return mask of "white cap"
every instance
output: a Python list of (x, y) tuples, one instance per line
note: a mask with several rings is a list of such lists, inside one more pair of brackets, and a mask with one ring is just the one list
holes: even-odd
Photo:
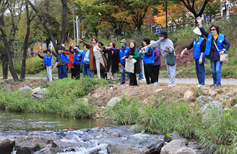
[(202, 34), (199, 28), (197, 26), (193, 31), (194, 33), (198, 35), (202, 35)]

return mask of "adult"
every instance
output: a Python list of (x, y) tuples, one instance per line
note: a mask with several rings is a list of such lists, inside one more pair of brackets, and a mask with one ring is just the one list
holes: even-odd
[(196, 73), (198, 80), (199, 85), (196, 87), (201, 87), (205, 85), (205, 66), (204, 68), (205, 60), (205, 56), (204, 54), (206, 45), (206, 41), (202, 35), (202, 34), (199, 28), (198, 27), (193, 30), (197, 38), (193, 40), (193, 42), (182, 51), (181, 56), (182, 57), (185, 51), (193, 48), (193, 57), (195, 60)]
[(65, 77), (67, 78), (68, 77), (67, 70), (67, 65), (69, 61), (68, 57), (62, 53), (62, 50), (58, 50), (57, 58), (55, 62), (57, 62), (56, 64), (58, 67), (59, 72), (60, 76), (60, 79), (63, 79)]
[[(104, 48), (103, 51), (105, 54), (106, 52), (108, 56), (107, 67), (108, 72), (107, 73), (107, 78), (108, 80), (112, 79), (111, 77), (111, 73), (113, 75), (113, 79), (116, 80), (117, 80), (117, 73), (119, 70), (119, 52), (112, 51), (108, 49)], [(116, 45), (115, 42), (110, 42), (109, 47), (111, 48), (115, 48)]]
[[(106, 48), (102, 47), (105, 45), (103, 43), (99, 41), (98, 44), (98, 46), (102, 52), (101, 51), (102, 55), (106, 58), (105, 59), (108, 66), (108, 61), (107, 63), (108, 60), (106, 54), (102, 51)], [(106, 75), (107, 71), (105, 67), (104, 69), (100, 69), (100, 71), (101, 77), (105, 79), (106, 77)]]
[[(152, 67), (154, 64), (154, 51), (152, 47), (147, 47), (149, 48), (145, 48), (147, 49), (142, 51), (143, 53), (143, 59), (145, 74), (146, 81), (149, 86), (150, 83), (154, 83), (154, 85), (157, 85), (158, 83), (152, 71)], [(144, 38), (143, 41), (144, 46), (146, 46), (150, 44), (150, 39), (148, 38)]]
[(130, 82), (129, 86), (138, 86), (136, 76), (137, 72), (139, 74), (141, 72), (139, 60), (140, 55), (137, 49), (136, 48), (136, 42), (134, 40), (130, 40), (129, 44), (130, 48), (129, 51), (126, 56), (125, 55), (122, 59), (128, 58), (130, 59), (134, 59), (137, 61), (134, 64), (134, 73), (129, 72), (131, 73), (129, 73)]
[(51, 55), (51, 51), (49, 50), (47, 50), (47, 53), (44, 59), (44, 64), (46, 68), (47, 77), (49, 81), (52, 81), (52, 71), (54, 60), (53, 55)]
[(205, 53), (204, 51), (206, 58), (210, 59), (212, 72), (213, 80), (214, 83), (210, 86), (215, 88), (217, 87), (221, 87), (221, 72), (222, 62), (220, 62), (220, 55), (223, 55), (229, 49), (230, 45), (229, 41), (226, 40), (224, 34), (219, 33), (219, 27), (216, 25), (214, 25), (210, 26), (210, 32), (208, 33), (204, 28), (202, 25), (202, 22), (200, 17), (198, 17), (197, 20), (198, 24), (199, 22), (199, 27), (203, 35), (207, 37)]
[(105, 58), (101, 51), (101, 48), (99, 48), (98, 43), (98, 39), (96, 38), (92, 38), (92, 45), (80, 39), (77, 40), (81, 42), (82, 42), (90, 48), (90, 70), (97, 70), (97, 74), (98, 78), (101, 78), (100, 73), (100, 69), (103, 69), (107, 67), (107, 63)]
[[(159, 35), (159, 40), (143, 48), (145, 49), (149, 47), (154, 47), (152, 48), (159, 47), (160, 47), (160, 49), (162, 56), (166, 58), (167, 55), (168, 57), (168, 55), (173, 53), (175, 56), (175, 53), (173, 43), (168, 37), (168, 35), (166, 31), (161, 31), (161, 33)], [(169, 79), (169, 83), (168, 87), (171, 87), (176, 86), (175, 81), (175, 76), (176, 64), (172, 66), (168, 65), (166, 59), (165, 60), (165, 61), (168, 73)]]
[[(159, 73), (161, 61), (160, 56), (160, 51), (158, 47), (154, 47), (156, 48), (153, 48), (154, 54), (154, 63), (152, 67), (152, 72), (154, 75), (157, 82), (159, 81)], [(156, 41), (152, 40), (151, 39), (150, 43), (154, 43)]]
[(138, 49), (140, 56), (139, 61), (140, 63), (141, 73), (139, 73), (138, 80), (142, 80), (143, 78), (143, 70), (142, 72), (143, 66), (143, 53), (141, 51), (142, 47), (144, 47), (144, 45), (142, 42), (141, 44), (138, 48)]
[(121, 85), (125, 84), (125, 63), (126, 63), (125, 59), (122, 58), (127, 55), (129, 51), (129, 47), (127, 45), (126, 47), (127, 41), (124, 39), (123, 38), (120, 42), (120, 46), (121, 44), (120, 48), (115, 48), (107, 47), (107, 49), (111, 49), (110, 50), (115, 52), (119, 52), (121, 67), (121, 81), (122, 79), (121, 84)]
[[(75, 68), (73, 64), (74, 50), (74, 46), (70, 46), (69, 49), (69, 51), (65, 51), (61, 52), (67, 55), (69, 55), (68, 69), (69, 67), (71, 70), (71, 78), (76, 78), (76, 74), (78, 73), (75, 72)], [(62, 44), (62, 47), (64, 47), (64, 44)]]
[[(76, 51), (74, 51), (73, 60), (72, 64), (74, 65), (74, 71), (73, 78), (76, 79), (80, 79), (80, 69), (82, 57), (82, 52), (80, 52), (80, 50), (73, 49)], [(74, 47), (78, 49), (80, 48), (76, 47)]]

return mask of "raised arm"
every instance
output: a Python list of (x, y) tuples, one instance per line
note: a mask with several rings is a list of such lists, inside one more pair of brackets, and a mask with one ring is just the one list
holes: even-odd
[(75, 47), (74, 49), (78, 51), (79, 53), (83, 53), (83, 50), (78, 49), (80, 48)]
[(56, 57), (57, 57), (57, 53), (53, 51), (52, 50), (52, 54)]
[(39, 58), (43, 59), (45, 58), (38, 53), (37, 56), (38, 54)]
[(199, 24), (199, 28), (203, 35), (207, 37), (208, 37), (208, 35), (209, 33), (203, 28), (202, 23), (201, 17), (197, 17), (197, 19), (196, 19)]
[(156, 48), (154, 47), (159, 47), (160, 45), (160, 40), (159, 40), (147, 46), (149, 47)]
[(80, 39), (77, 40), (83, 43), (89, 47), (90, 48), (94, 46)]

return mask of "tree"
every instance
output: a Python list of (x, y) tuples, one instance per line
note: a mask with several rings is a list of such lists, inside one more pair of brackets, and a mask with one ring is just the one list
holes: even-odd
[[(52, 9), (53, 7), (56, 3), (49, 0), (46, 0), (42, 1), (37, 1), (40, 2), (35, 5), (30, 0), (29, 3), (37, 15), (42, 24), (47, 31), (51, 40), (56, 51), (62, 47), (61, 45), (65, 42), (66, 38), (66, 32), (67, 14), (67, 0), (61, 0), (62, 15), (60, 16), (61, 18), (61, 29), (60, 27), (61, 33), (61, 37), (59, 43), (59, 45), (57, 45), (57, 39), (55, 39), (55, 35), (53, 33), (53, 28), (51, 19), (52, 19), (56, 18), (52, 16)], [(43, 6), (39, 5), (42, 4), (43, 4)], [(60, 8), (54, 7), (58, 9)], [(54, 19), (53, 21), (55, 21)]]
[[(10, 47), (12, 42), (13, 42), (15, 34), (17, 29), (18, 23), (20, 19), (22, 8), (22, 4), (20, 0), (3, 0), (1, 1), (0, 2), (1, 6), (0, 13), (0, 24), (1, 38), (3, 41), (5, 48), (5, 52), (7, 56), (9, 64), (9, 68), (11, 73), (14, 80), (14, 81), (18, 81), (19, 80), (17, 75), (13, 67), (13, 62), (12, 60)], [(10, 20), (7, 22), (11, 22), (10, 27), (8, 26), (10, 25), (6, 25), (6, 19)], [(9, 27), (6, 27), (7, 26)]]
[(28, 42), (30, 34), (30, 26), (32, 21), (36, 16), (37, 15), (33, 14), (33, 10), (30, 11), (29, 8), (29, 0), (26, 0), (25, 2), (25, 6), (26, 14), (25, 12), (26, 18), (26, 22), (27, 28), (24, 40), (24, 47), (22, 62), (21, 73), (21, 77), (20, 77), (21, 79), (25, 78), (25, 76), (26, 70), (25, 72), (26, 64), (27, 50), (29, 46)]

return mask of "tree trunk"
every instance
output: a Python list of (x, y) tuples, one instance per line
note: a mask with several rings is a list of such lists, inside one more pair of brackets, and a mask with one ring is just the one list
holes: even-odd
[(2, 63), (3, 75), (3, 79), (8, 79), (8, 59), (6, 55), (6, 54), (7, 53), (3, 54)]

